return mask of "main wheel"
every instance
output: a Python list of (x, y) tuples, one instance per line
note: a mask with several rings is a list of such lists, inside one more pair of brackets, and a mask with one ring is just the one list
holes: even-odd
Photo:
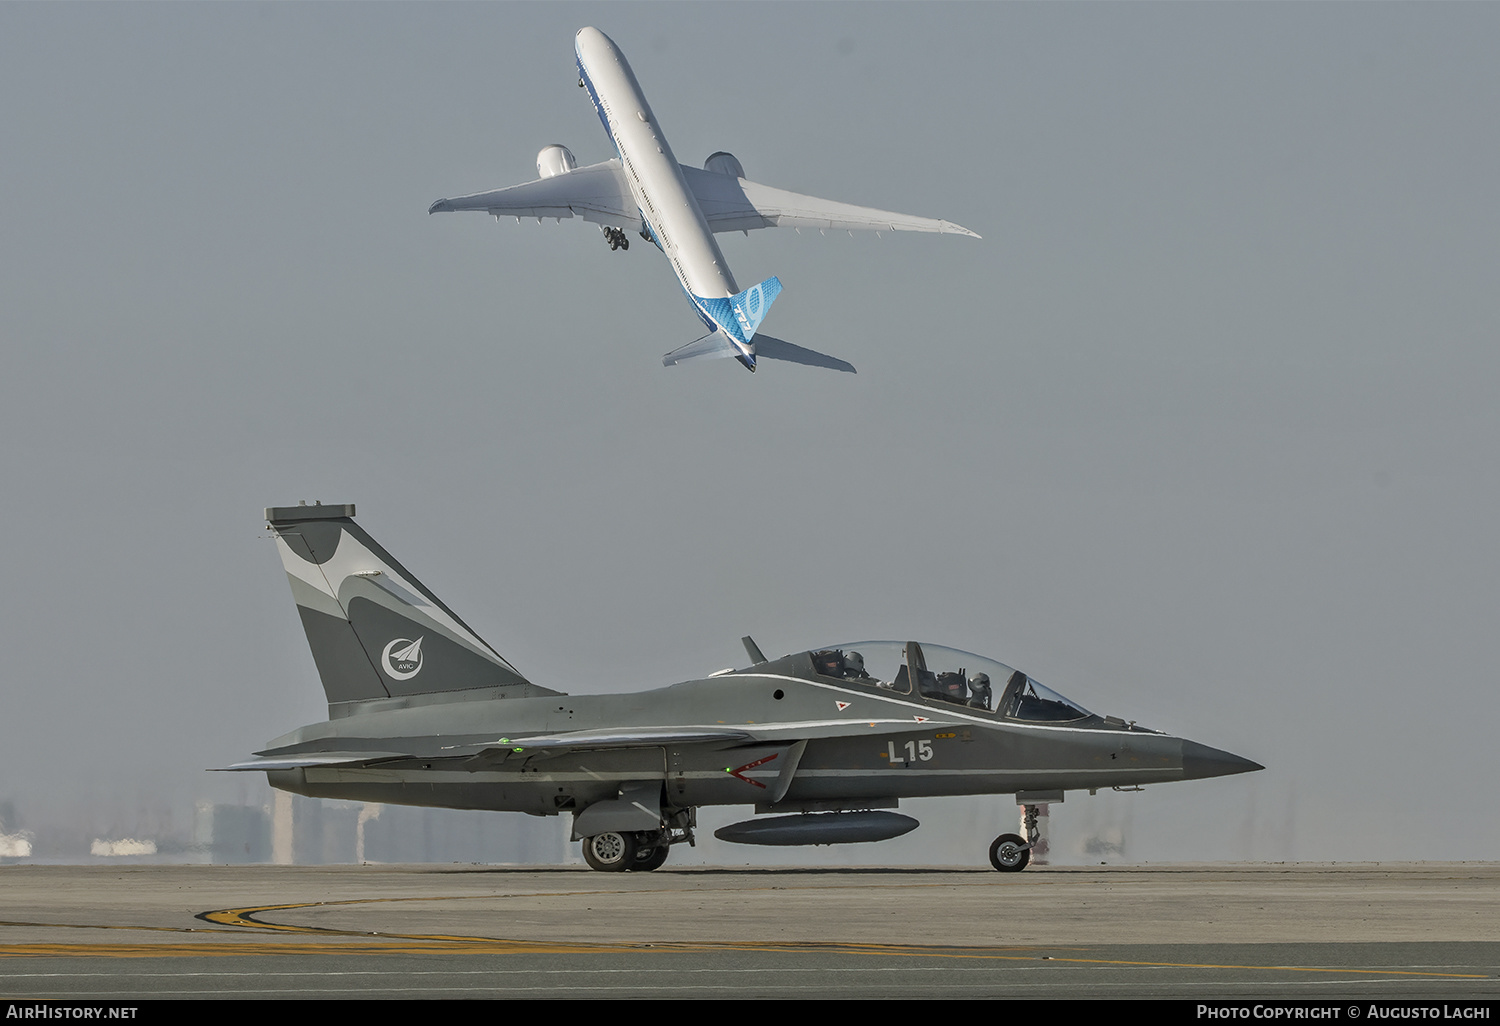
[(608, 832), (585, 838), (582, 843), (583, 855), (589, 866), (595, 870), (609, 872), (619, 872), (630, 868), (635, 861), (638, 846), (634, 836), (630, 833)]
[(1003, 872), (1019, 872), (1029, 864), (1030, 850), (1023, 846), (1027, 843), (1019, 835), (1005, 834), (996, 838), (990, 848), (989, 855), (992, 866), (997, 870)]
[(629, 868), (633, 871), (640, 871), (645, 872), (652, 871), (662, 866), (667, 860), (669, 852), (669, 846), (664, 844), (653, 847), (645, 847), (638, 849), (635, 860)]

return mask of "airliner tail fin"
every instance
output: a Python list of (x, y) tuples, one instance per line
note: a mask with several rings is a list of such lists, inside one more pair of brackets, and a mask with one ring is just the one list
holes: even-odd
[(693, 297), (698, 305), (726, 335), (743, 346), (749, 346), (759, 326), (782, 287), (779, 279), (774, 276), (732, 297), (724, 298)]

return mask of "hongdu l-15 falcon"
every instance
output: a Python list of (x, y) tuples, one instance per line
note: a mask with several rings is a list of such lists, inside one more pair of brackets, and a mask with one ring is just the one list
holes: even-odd
[(951, 222), (860, 207), (793, 193), (747, 181), (738, 158), (727, 152), (712, 153), (701, 170), (678, 163), (627, 61), (614, 42), (596, 28), (582, 28), (574, 39), (579, 86), (586, 88), (617, 156), (582, 168), (567, 147), (555, 144), (542, 148), (537, 159), (538, 180), (507, 188), (434, 202), (428, 212), (481, 211), (496, 216), (559, 218), (578, 216), (598, 224), (611, 250), (628, 249), (632, 232), (657, 246), (667, 257), (682, 288), (709, 334), (664, 356), (663, 364), (730, 356), (754, 372), (758, 356), (854, 372), (852, 364), (756, 332), (782, 286), (776, 276), (740, 291), (713, 234), (780, 226), (824, 229), (927, 232), (976, 236), (975, 232)]
[[(292, 731), (232, 770), (265, 771), (271, 786), (301, 795), (358, 801), (569, 816), (588, 865), (606, 871), (657, 869), (677, 843), (693, 843), (699, 806), (753, 806), (756, 815), (715, 832), (723, 840), (752, 844), (799, 845), (878, 841), (912, 831), (918, 821), (894, 811), (902, 798), (1010, 794), (1023, 806), (1063, 800), (1063, 791), (1126, 787), (1239, 773), (1263, 768), (1237, 755), (1086, 710), (1018, 670), (979, 656), (910, 640), (832, 644), (768, 660), (748, 637), (749, 666), (636, 694), (571, 695), (531, 682), (355, 523), (353, 505), (300, 505), (266, 510), (328, 701), (330, 720)], [(1025, 868), (1035, 836), (1004, 833), (990, 847), (991, 864), (1003, 872)]]

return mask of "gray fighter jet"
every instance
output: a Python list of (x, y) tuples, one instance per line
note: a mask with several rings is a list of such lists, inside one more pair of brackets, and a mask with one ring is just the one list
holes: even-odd
[[(832, 644), (768, 661), (750, 638), (743, 639), (752, 665), (642, 693), (572, 696), (531, 683), (354, 522), (354, 506), (299, 506), (266, 509), (328, 700), (330, 720), (288, 733), (231, 770), (265, 771), (271, 786), (303, 795), (359, 801), (570, 816), (588, 865), (606, 871), (657, 869), (674, 844), (693, 841), (698, 806), (753, 805), (757, 816), (715, 832), (721, 839), (752, 844), (822, 844), (881, 840), (907, 833), (918, 821), (891, 811), (902, 797), (1011, 794), (1022, 807), (1062, 800), (1065, 790), (1122, 787), (1233, 774), (1264, 768), (1236, 755), (1085, 710), (1010, 666), (959, 651), (912, 641)], [(1027, 866), (1035, 834), (996, 837), (989, 854), (995, 869), (1014, 872)]]

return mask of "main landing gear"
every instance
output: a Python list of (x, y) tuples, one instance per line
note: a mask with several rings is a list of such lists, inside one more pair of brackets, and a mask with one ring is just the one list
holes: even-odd
[(634, 862), (639, 845), (636, 832), (608, 832), (585, 838), (582, 843), (583, 855), (589, 866), (597, 871), (618, 872), (628, 870)]
[(667, 860), (671, 844), (688, 838), (674, 835), (669, 831), (652, 832), (608, 832), (584, 838), (582, 844), (583, 858), (592, 869), (605, 872), (618, 872), (629, 871), (648, 872), (660, 868)]
[(612, 226), (601, 226), (601, 230), (607, 243), (612, 251), (621, 249), (628, 250), (630, 241), (623, 230)]

